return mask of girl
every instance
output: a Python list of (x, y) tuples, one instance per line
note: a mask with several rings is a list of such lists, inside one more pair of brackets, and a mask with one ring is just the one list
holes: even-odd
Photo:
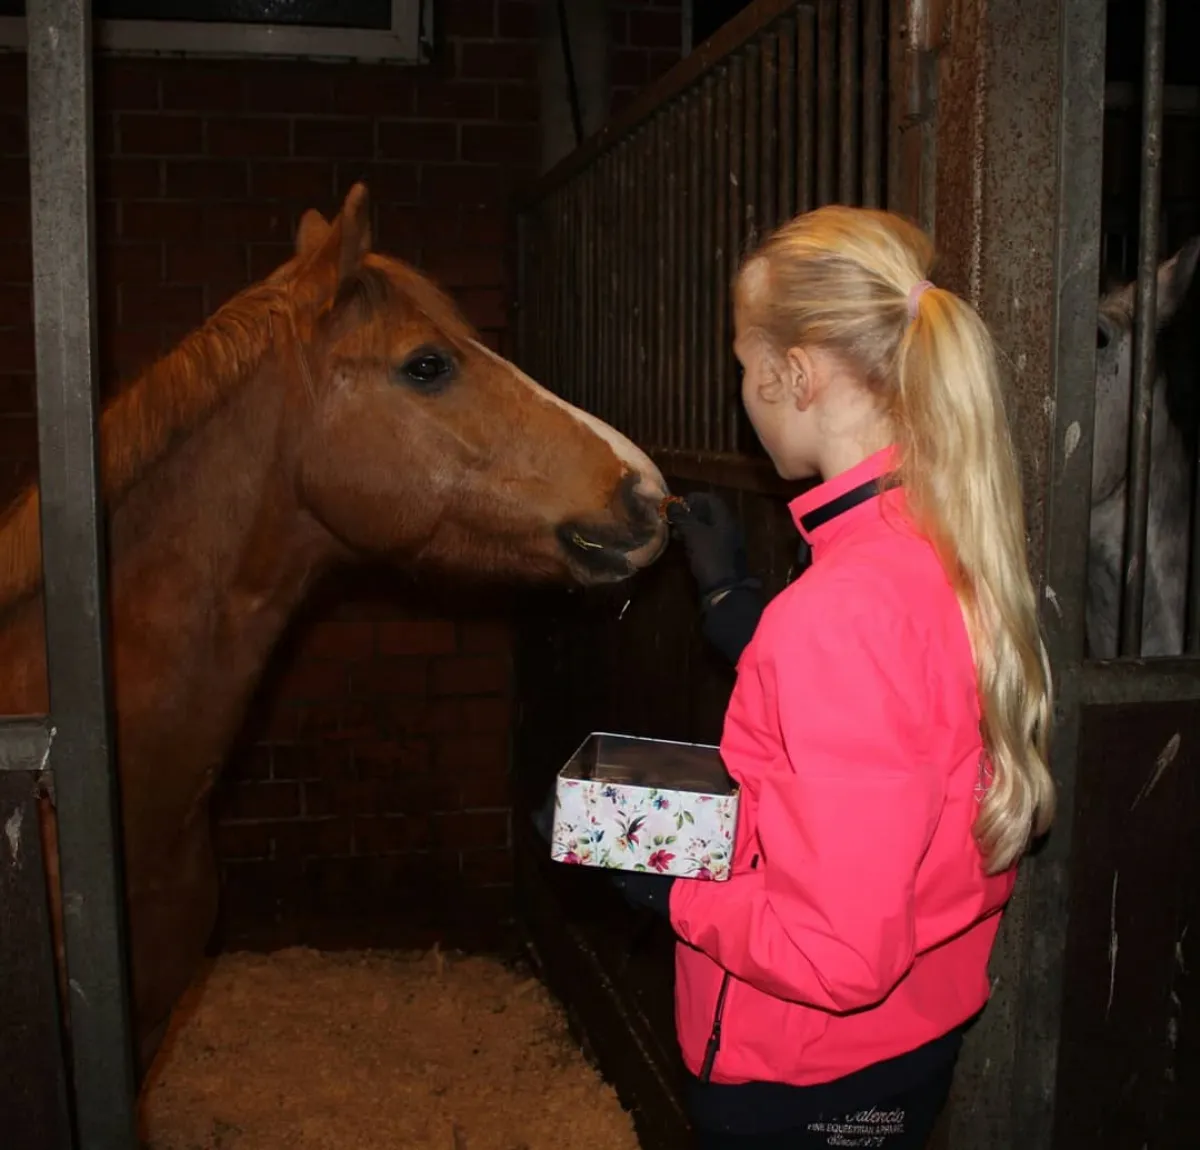
[(795, 521), (813, 556), (808, 570), (762, 610), (721, 506), (701, 499), (678, 521), (710, 614), (721, 606), (752, 639), (725, 639), (739, 669), (720, 744), (725, 764), (742, 789), (733, 876), (721, 884), (621, 872), (617, 880), (629, 899), (667, 914), (677, 935), (676, 1016), (699, 1147), (710, 1148), (881, 1146), (897, 1150), (924, 1146), (946, 1097), (963, 1027), (987, 1002), (989, 957), (1020, 856), (1053, 819), (1054, 787), (1046, 762), (1052, 687), (1027, 568), (1021, 494), (992, 341), (968, 304), (927, 281), (933, 251), (925, 234), (892, 214), (832, 206), (798, 217), (775, 232), (742, 266), (735, 285), (735, 351), (743, 369), (743, 402), (757, 434), (782, 477), (821, 481), (791, 505)]

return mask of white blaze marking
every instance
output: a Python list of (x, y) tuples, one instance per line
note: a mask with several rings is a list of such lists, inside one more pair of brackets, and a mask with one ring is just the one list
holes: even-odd
[(481, 343), (471, 340), (472, 347), (507, 369), (536, 395), (566, 411), (579, 423), (588, 428), (611, 447), (618, 458), (641, 477), (640, 492), (652, 497), (660, 497), (666, 493), (665, 481), (653, 461), (638, 447), (614, 428), (586, 412), (575, 407), (540, 385), (514, 365)]

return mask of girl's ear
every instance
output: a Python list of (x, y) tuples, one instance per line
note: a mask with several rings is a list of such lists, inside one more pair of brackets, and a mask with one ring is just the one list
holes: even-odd
[(811, 404), (814, 398), (815, 366), (813, 359), (805, 349), (800, 347), (793, 347), (786, 353), (786, 383), (794, 404), (799, 411), (805, 411)]

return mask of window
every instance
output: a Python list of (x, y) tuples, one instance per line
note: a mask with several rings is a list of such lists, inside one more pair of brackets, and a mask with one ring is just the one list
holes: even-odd
[[(108, 52), (146, 54), (171, 53), (206, 56), (294, 56), (364, 61), (379, 60), (417, 64), (431, 59), (433, 0), (92, 0), (95, 46)], [(25, 0), (0, 0), (0, 49), (25, 47)]]

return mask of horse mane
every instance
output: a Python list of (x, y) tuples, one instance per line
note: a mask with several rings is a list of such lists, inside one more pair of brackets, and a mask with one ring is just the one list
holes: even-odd
[[(294, 316), (294, 303), (289, 283), (274, 276), (239, 293), (105, 405), (99, 423), (100, 487), (103, 503), (110, 507), (256, 372), (275, 340), (274, 321)], [(39, 487), (36, 480), (23, 490), (0, 516), (0, 612), (36, 593), (42, 582)]]

